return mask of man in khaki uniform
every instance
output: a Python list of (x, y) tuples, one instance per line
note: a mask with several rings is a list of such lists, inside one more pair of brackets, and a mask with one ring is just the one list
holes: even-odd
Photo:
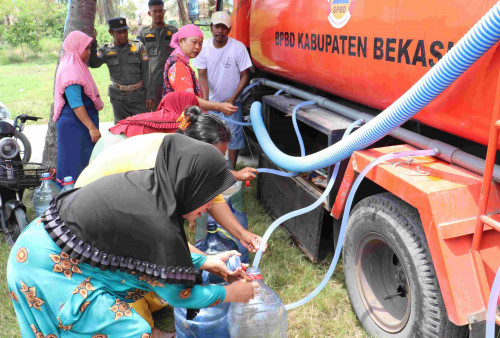
[(164, 24), (164, 14), (165, 16), (164, 4), (162, 0), (150, 0), (148, 3), (149, 9), (148, 13), (152, 19), (152, 24), (141, 29), (137, 37), (146, 47), (147, 52), (150, 64), (152, 77), (151, 82), (155, 90), (155, 99), (153, 107), (155, 111), (162, 98), (163, 75), (165, 64), (173, 49), (170, 45), (172, 35), (178, 31), (176, 27)]
[(128, 27), (125, 18), (113, 18), (108, 21), (109, 27), (109, 32), (113, 37), (114, 41), (103, 45), (96, 50), (93, 48), (91, 57), (89, 61), (89, 66), (93, 68), (99, 68), (103, 63), (107, 64), (110, 75), (111, 84), (108, 89), (108, 93), (113, 109), (115, 123), (127, 117), (146, 112), (152, 110), (154, 101), (154, 87), (150, 83), (150, 70), (148, 54), (144, 46), (140, 41), (128, 39)]

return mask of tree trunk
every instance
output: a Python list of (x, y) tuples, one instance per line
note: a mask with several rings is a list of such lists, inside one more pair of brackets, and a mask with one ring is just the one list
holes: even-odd
[(108, 20), (114, 17), (113, 12), (113, 4), (111, 0), (103, 0), (103, 5), (105, 20), (107, 24)]
[[(69, 33), (76, 30), (81, 31), (91, 36), (92, 36), (96, 11), (96, 0), (71, 0), (70, 5), (71, 3), (66, 29), (63, 37), (63, 41)], [(56, 168), (57, 164), (57, 134), (56, 125), (53, 120), (54, 108), (52, 103), (47, 132), (45, 142), (42, 162), (52, 168)], [(59, 60), (63, 54), (62, 44), (61, 46)], [(57, 72), (57, 67), (56, 68), (56, 74)]]
[(97, 3), (96, 10), (96, 15), (98, 23), (102, 25), (103, 24), (107, 23), (106, 19), (105, 18), (103, 0), (99, 0)]
[(188, 15), (187, 10), (186, 0), (177, 0), (179, 17), (183, 26), (189, 23), (189, 19)]
[(212, 15), (216, 10), (215, 5), (216, 7), (216, 0), (209, 0), (208, 3), (209, 4), (208, 11), (208, 16), (210, 19)]

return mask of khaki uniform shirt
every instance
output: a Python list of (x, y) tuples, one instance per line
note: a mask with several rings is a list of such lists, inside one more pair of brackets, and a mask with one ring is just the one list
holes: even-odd
[(164, 24), (164, 27), (155, 28), (152, 26), (143, 27), (139, 32), (137, 39), (141, 41), (146, 47), (146, 48), (150, 63), (152, 76), (152, 82), (154, 86), (161, 86), (163, 83), (163, 74), (166, 61), (174, 49), (170, 45), (172, 35), (178, 31), (176, 27)]
[(151, 83), (150, 78), (151, 78), (149, 60), (147, 52), (144, 46), (140, 41), (134, 40), (129, 40), (126, 44), (119, 46), (112, 43), (107, 43), (98, 48), (95, 54), (93, 52), (88, 65), (93, 68), (99, 68), (103, 63), (107, 63), (111, 81), (121, 85), (133, 85), (143, 81), (143, 86), (139, 89), (129, 92), (122, 91), (111, 84), (108, 90), (108, 94), (111, 98), (123, 101), (130, 102), (144, 101), (147, 99), (154, 99), (154, 87)]

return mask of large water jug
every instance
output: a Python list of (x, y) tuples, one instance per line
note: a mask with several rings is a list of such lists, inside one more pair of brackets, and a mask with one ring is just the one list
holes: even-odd
[(35, 211), (37, 217), (41, 215), (48, 208), (49, 204), (53, 197), (57, 195), (61, 190), (59, 186), (52, 180), (49, 173), (44, 173), (41, 177), (42, 182), (40, 186), (35, 190), (33, 197), (33, 204)]
[[(221, 235), (222, 231), (218, 229), (216, 221), (210, 217), (207, 223), (207, 238), (200, 240), (195, 243), (195, 247), (202, 251), (208, 255), (214, 255), (223, 252), (231, 250), (238, 250), (237, 244), (232, 240), (224, 235)], [(210, 282), (214, 284), (223, 283), (225, 282), (221, 277), (211, 274), (210, 275)]]
[(243, 186), (242, 181), (238, 181), (222, 193), (224, 198), (227, 202), (231, 201), (233, 208), (237, 209), (238, 210), (242, 210), (242, 203), (243, 205), (242, 196), (242, 188)]
[(199, 313), (191, 320), (186, 319), (187, 310), (183, 308), (175, 308), (174, 312), (176, 336), (182, 338), (186, 337), (209, 338), (219, 337), (224, 338), (229, 337), (228, 328), (227, 315), (230, 303), (220, 303), (218, 305), (206, 308), (200, 309)]
[(283, 303), (277, 294), (268, 286), (263, 282), (261, 273), (259, 268), (252, 268), (247, 269), (247, 273), (259, 284), (259, 293), (247, 303), (231, 303), (228, 314), (228, 320), (230, 337), (237, 337), (241, 338), (248, 337), (286, 337), (288, 325), (286, 311)]
[(63, 192), (68, 191), (74, 189), (75, 184), (73, 179), (72, 176), (65, 176), (62, 184), (62, 188), (59, 193), (60, 194), (65, 193)]
[(208, 212), (206, 212), (201, 214), (201, 216), (197, 217), (195, 221), (196, 221), (196, 227), (195, 242), (199, 241), (207, 236), (207, 230), (206, 226), (208, 219), (209, 215)]
[[(234, 241), (238, 245), (238, 250), (241, 254), (241, 261), (244, 263), (249, 263), (249, 254), (248, 249), (241, 244), (239, 240), (238, 240), (226, 230), (222, 228), (220, 224), (217, 224), (217, 226), (221, 232), (221, 234)], [(248, 221), (247, 217), (245, 213), (238, 210), (235, 210), (232, 206), (231, 201), (228, 201), (228, 205), (233, 214), (240, 224), (248, 231)], [(210, 220), (212, 217), (207, 218)]]
[[(187, 310), (183, 308), (174, 308), (174, 317), (175, 321), (176, 337), (194, 337), (203, 338), (222, 337), (224, 338), (229, 337), (227, 319), (227, 314), (230, 303), (222, 303), (215, 306), (201, 309), (194, 319), (188, 320), (186, 317)], [(208, 272), (203, 271), (203, 285), (209, 284)]]

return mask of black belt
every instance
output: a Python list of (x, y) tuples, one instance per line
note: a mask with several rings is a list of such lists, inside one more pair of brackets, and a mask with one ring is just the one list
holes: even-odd
[(72, 258), (77, 259), (81, 262), (86, 263), (93, 267), (97, 267), (103, 270), (109, 270), (113, 272), (118, 270), (139, 276), (144, 276), (151, 280), (157, 280), (162, 283), (173, 284), (183, 284), (188, 287), (192, 287), (197, 284), (202, 284), (201, 271), (191, 267), (166, 267), (150, 262), (143, 261), (129, 257), (118, 256), (104, 252), (78, 238), (66, 225), (57, 212), (54, 201), (40, 218), (44, 223), (44, 227), (50, 236), (59, 247)]

